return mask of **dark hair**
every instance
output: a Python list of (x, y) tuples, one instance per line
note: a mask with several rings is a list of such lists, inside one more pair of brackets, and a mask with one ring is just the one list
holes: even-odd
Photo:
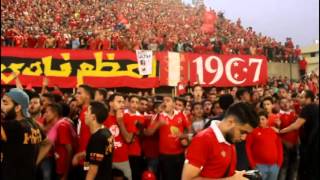
[(148, 98), (144, 97), (140, 97), (140, 101), (147, 101), (148, 103)]
[(115, 93), (111, 95), (108, 100), (109, 102), (114, 101), (115, 97), (119, 96), (124, 97), (122, 94), (118, 93)]
[(128, 101), (130, 102), (133, 98), (138, 98), (136, 99), (140, 100), (140, 97), (137, 95), (132, 95), (128, 97)]
[(236, 95), (236, 96), (239, 100), (240, 99), (242, 95), (243, 97), (244, 93), (248, 92), (249, 94), (249, 90), (245, 88), (241, 88), (237, 90)]
[(27, 94), (28, 95), (30, 100), (36, 98), (40, 99), (40, 98), (39, 94), (33, 91), (28, 90), (24, 90)]
[(248, 124), (254, 128), (258, 126), (259, 123), (258, 116), (254, 109), (249, 103), (241, 102), (240, 103), (236, 103), (230, 106), (226, 112), (225, 117), (231, 116), (235, 116), (237, 120), (238, 121), (242, 124)]
[(103, 88), (100, 88), (95, 91), (99, 92), (103, 97), (103, 99), (106, 99), (107, 95), (107, 90)]
[(193, 111), (195, 107), (195, 106), (200, 105), (202, 108), (203, 106), (201, 102), (196, 102), (194, 103), (193, 103), (191, 107), (191, 111)]
[(261, 116), (266, 116), (264, 117), (268, 118), (268, 112), (264, 110), (260, 110), (258, 113), (259, 118)]
[(315, 97), (314, 93), (310, 90), (306, 90), (304, 91), (305, 93), (305, 98), (310, 98), (313, 103), (315, 98)]
[(60, 103), (60, 105), (62, 109), (62, 117), (68, 117), (68, 116), (70, 112), (70, 107), (65, 103)]
[(225, 111), (234, 103), (234, 99), (232, 95), (229, 94), (226, 94), (222, 95), (219, 99), (219, 104), (221, 108)]
[(176, 97), (175, 96), (174, 101), (178, 101), (182, 102), (184, 107), (186, 107), (187, 101), (182, 97)]
[(197, 84), (192, 87), (192, 91), (194, 91), (196, 87), (201, 87), (199, 88), (203, 89), (201, 85), (199, 84)]
[(92, 87), (84, 84), (83, 84), (79, 86), (79, 88), (83, 88), (86, 93), (90, 96), (90, 99), (93, 99), (94, 95), (94, 91)]
[(57, 117), (63, 117), (63, 113), (62, 106), (60, 104), (56, 103), (51, 103), (53, 104), (50, 104), (46, 107), (49, 108), (55, 113), (59, 116)]
[(272, 97), (268, 96), (268, 97), (263, 98), (262, 103), (262, 105), (264, 101), (270, 101), (273, 105), (274, 102)]
[(63, 99), (61, 95), (57, 94), (53, 94), (54, 101), (57, 103), (59, 103), (63, 101)]
[(91, 113), (95, 115), (96, 117), (97, 122), (100, 124), (101, 124), (107, 119), (108, 115), (108, 111), (106, 107), (103, 103), (95, 101), (91, 101), (93, 102), (90, 102), (91, 109)]
[(50, 93), (46, 93), (41, 96), (49, 99), (49, 102), (50, 100), (53, 104), (55, 101), (55, 99), (53, 94)]

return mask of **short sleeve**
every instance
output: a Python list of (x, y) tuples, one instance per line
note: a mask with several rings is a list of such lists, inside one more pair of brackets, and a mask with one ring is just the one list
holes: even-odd
[(22, 138), (23, 134), (21, 127), (17, 121), (13, 120), (11, 121), (5, 121), (2, 125), (3, 128), (0, 129), (4, 131), (1, 134), (6, 138), (6, 142), (11, 143), (17, 143), (22, 142), (23, 136)]
[(72, 144), (72, 136), (70, 131), (71, 131), (70, 127), (67, 126), (69, 125), (62, 123), (58, 126), (57, 131), (57, 139), (60, 145), (61, 144), (63, 145)]
[(308, 116), (310, 116), (309, 109), (311, 108), (305, 107), (301, 110), (301, 112), (299, 116), (300, 117), (306, 120), (308, 119)]
[(192, 140), (191, 143), (188, 148), (186, 154), (186, 161), (190, 164), (201, 169), (204, 165), (208, 156), (209, 148), (208, 144), (207, 144), (205, 136), (200, 136), (196, 135)]
[(102, 135), (98, 134), (94, 135), (94, 137), (93, 135), (88, 144), (86, 155), (86, 160), (90, 163), (88, 164), (93, 164), (98, 165), (103, 161), (105, 154), (107, 138), (106, 140)]

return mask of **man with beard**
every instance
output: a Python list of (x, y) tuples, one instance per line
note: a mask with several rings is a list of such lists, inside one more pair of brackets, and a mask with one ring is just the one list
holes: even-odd
[(50, 149), (52, 144), (47, 139), (35, 121), (29, 118), (28, 108), (29, 98), (27, 94), (20, 89), (14, 88), (4, 95), (1, 102), (1, 110), (5, 116), (1, 126), (1, 136), (2, 150), (1, 155), (3, 159), (1, 161), (1, 179), (5, 180), (10, 179), (28, 179), (32, 180), (36, 178), (36, 165), (43, 159)]
[(320, 143), (319, 134), (319, 106), (314, 103), (315, 96), (312, 91), (306, 90), (301, 93), (300, 102), (303, 107), (301, 111), (297, 120), (286, 128), (280, 130), (278, 133), (283, 134), (297, 130), (302, 128), (300, 136), (300, 142), (301, 140), (300, 149), (300, 161), (298, 175), (300, 180), (305, 179), (312, 180), (316, 180), (320, 179), (319, 158), (319, 141)]
[(76, 97), (77, 105), (81, 107), (81, 111), (79, 117), (78, 125), (77, 129), (79, 137), (79, 147), (77, 153), (73, 158), (72, 163), (76, 168), (75, 173), (73, 177), (78, 180), (78, 179), (82, 179), (85, 177), (85, 173), (83, 169), (86, 148), (90, 137), (90, 132), (89, 128), (85, 123), (85, 114), (87, 111), (90, 104), (90, 102), (93, 98), (94, 96), (94, 92), (92, 88), (90, 86), (86, 85), (80, 85), (77, 91)]
[(199, 179), (204, 178), (210, 178), (238, 180), (244, 180), (244, 171), (236, 171), (236, 153), (234, 143), (244, 140), (246, 134), (251, 132), (258, 124), (258, 118), (256, 113), (252, 107), (249, 104), (241, 102), (233, 105), (227, 110), (222, 121), (213, 121), (210, 127), (202, 131), (195, 136), (187, 150), (186, 159), (182, 176), (183, 180)]
[(33, 94), (30, 94), (30, 101), (28, 109), (29, 109), (30, 117), (37, 122), (38, 122), (41, 117), (41, 100), (39, 95), (35, 93), (31, 93)]

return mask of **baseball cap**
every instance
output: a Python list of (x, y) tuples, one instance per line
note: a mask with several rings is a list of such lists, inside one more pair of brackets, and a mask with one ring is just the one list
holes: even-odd
[(15, 102), (20, 105), (21, 105), (23, 114), (25, 117), (29, 117), (28, 107), (29, 103), (29, 97), (26, 92), (23, 91), (23, 90), (16, 88), (14, 88), (9, 91), (9, 92), (4, 95), (7, 95), (9, 97)]

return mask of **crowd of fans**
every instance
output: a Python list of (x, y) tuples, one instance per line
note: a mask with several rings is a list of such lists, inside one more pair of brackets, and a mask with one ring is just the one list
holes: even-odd
[(282, 62), (299, 62), (301, 51), (298, 45), (295, 47), (290, 37), (285, 43), (278, 42), (274, 39), (255, 32), (251, 27), (245, 28), (241, 25), (241, 20), (233, 22), (224, 17), (223, 13), (210, 10), (217, 17), (213, 25), (215, 30), (211, 33), (204, 33), (201, 28), (204, 22), (204, 17), (206, 10), (205, 6), (195, 7), (183, 4), (181, 1), (171, 0), (141, 0), (137, 1), (127, 0), (69, 0), (65, 1), (59, 0), (41, 0), (40, 2), (35, 0), (3, 0), (1, 3), (1, 46), (10, 46), (34, 48), (57, 48), (80, 49), (103, 50), (134, 50), (141, 49), (159, 51), (193, 52), (200, 53), (235, 54), (264, 55), (271, 61)]
[[(185, 180), (189, 173), (182, 172), (184, 158), (197, 167), (200, 159), (208, 160), (205, 153), (200, 153), (199, 139), (198, 135), (213, 122), (221, 121), (228, 116), (228, 109), (233, 103), (248, 103), (260, 118), (256, 120), (258, 127), (247, 135), (247, 140), (243, 147), (237, 145), (237, 166), (228, 171), (231, 178), (236, 179), (240, 176), (234, 173), (234, 169), (240, 170), (259, 169), (265, 179), (273, 180), (296, 179), (298, 171), (301, 179), (311, 179), (319, 177), (318, 165), (319, 149), (319, 110), (319, 80), (319, 75), (312, 73), (299, 82), (292, 82), (287, 77), (270, 78), (268, 85), (246, 88), (226, 88), (220, 89), (213, 87), (207, 92), (199, 85), (192, 86), (192, 92), (173, 98), (169, 95), (159, 96), (148, 92), (135, 94), (129, 93), (122, 95), (111, 90), (101, 89), (94, 90), (90, 86), (82, 85), (78, 88), (75, 94), (64, 93), (56, 87), (52, 89), (47, 87), (47, 80), (44, 80), (44, 85), (40, 93), (28, 88), (23, 90), (28, 94), (24, 95), (18, 90), (3, 91), (1, 105), (1, 140), (5, 147), (2, 152), (2, 178), (33, 178), (35, 174), (35, 163), (37, 163), (37, 179), (82, 179), (94, 176), (110, 179), (134, 179), (141, 180), (164, 179), (181, 179), (182, 173)], [(33, 152), (26, 146), (16, 146), (20, 143), (39, 143), (47, 137), (46, 143), (41, 143), (47, 150), (40, 149), (37, 161), (32, 160), (33, 155), (25, 159), (25, 153)], [(40, 131), (33, 129), (30, 136), (23, 135), (17, 127), (19, 121), (25, 129), (29, 122)], [(207, 172), (213, 177), (221, 177), (224, 172), (211, 170)], [(236, 134), (229, 133), (231, 139), (226, 138), (227, 142), (233, 143)], [(24, 89), (17, 78), (17, 89)], [(92, 171), (93, 165), (99, 166), (98, 170)], [(173, 117), (171, 121), (165, 121), (169, 117)], [(205, 175), (206, 167), (200, 175)], [(194, 137), (198, 137), (193, 144), (192, 145)], [(184, 157), (185, 147), (188, 150)], [(23, 119), (29, 119), (27, 124)]]

